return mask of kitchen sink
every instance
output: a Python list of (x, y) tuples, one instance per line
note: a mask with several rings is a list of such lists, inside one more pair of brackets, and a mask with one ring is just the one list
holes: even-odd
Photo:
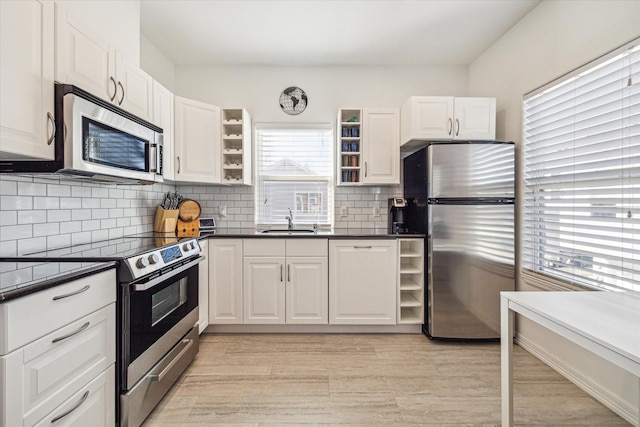
[(314, 234), (315, 232), (314, 230), (310, 229), (295, 229), (291, 230), (285, 229), (268, 229), (260, 231), (261, 234)]

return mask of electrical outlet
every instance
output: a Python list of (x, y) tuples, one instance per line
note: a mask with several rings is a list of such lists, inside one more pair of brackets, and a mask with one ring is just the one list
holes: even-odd
[(222, 217), (226, 217), (227, 215), (227, 206), (225, 205), (226, 206), (221, 206), (219, 209), (220, 216)]
[(340, 216), (342, 217), (346, 217), (348, 214), (348, 210), (347, 206), (341, 206), (340, 209)]
[(372, 209), (372, 215), (375, 217), (380, 217), (380, 208), (378, 206), (374, 206)]

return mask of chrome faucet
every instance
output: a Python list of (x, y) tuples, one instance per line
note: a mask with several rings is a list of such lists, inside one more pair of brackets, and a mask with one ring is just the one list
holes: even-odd
[(294, 226), (293, 221), (293, 216), (292, 212), (290, 208), (288, 208), (289, 212), (289, 215), (285, 217), (288, 221), (288, 230), (293, 230)]

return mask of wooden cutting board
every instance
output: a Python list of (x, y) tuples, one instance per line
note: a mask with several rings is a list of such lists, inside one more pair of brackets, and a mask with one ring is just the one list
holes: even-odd
[(179, 218), (183, 221), (188, 222), (197, 220), (201, 212), (201, 208), (198, 202), (194, 200), (190, 199), (186, 199), (181, 202), (178, 208), (179, 212)]

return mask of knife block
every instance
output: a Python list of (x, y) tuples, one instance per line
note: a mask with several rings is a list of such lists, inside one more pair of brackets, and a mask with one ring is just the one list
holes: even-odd
[(179, 209), (171, 210), (167, 210), (161, 207), (162, 206), (157, 206), (154, 220), (153, 229), (154, 232), (169, 233), (175, 233), (179, 214)]

